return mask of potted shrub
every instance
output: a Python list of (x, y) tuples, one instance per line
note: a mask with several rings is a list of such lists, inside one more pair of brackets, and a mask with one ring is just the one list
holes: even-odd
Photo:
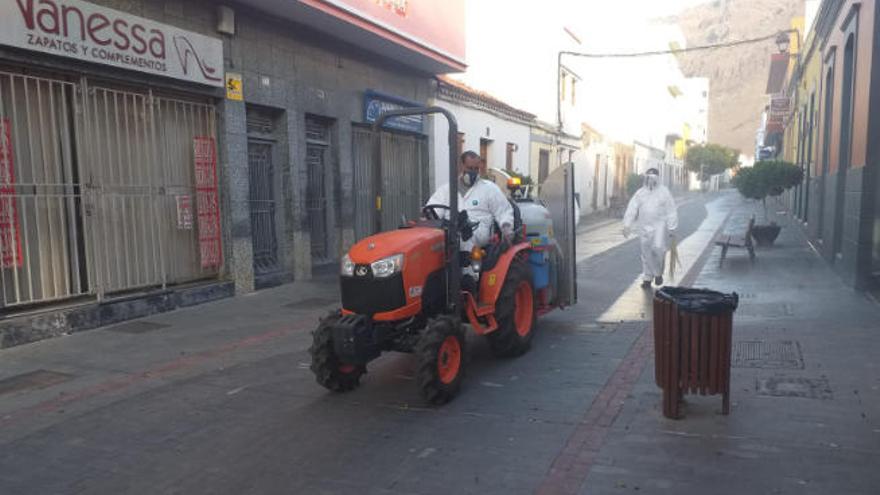
[(744, 197), (762, 201), (764, 213), (764, 224), (756, 224), (752, 230), (752, 237), (760, 247), (772, 245), (782, 228), (774, 222), (769, 222), (766, 202), (767, 196), (780, 196), (785, 190), (800, 184), (803, 178), (803, 171), (797, 166), (786, 161), (757, 161), (753, 167), (740, 169), (734, 178), (733, 184)]
[(627, 197), (630, 198), (641, 188), (644, 182), (643, 175), (632, 173), (627, 176), (626, 185)]

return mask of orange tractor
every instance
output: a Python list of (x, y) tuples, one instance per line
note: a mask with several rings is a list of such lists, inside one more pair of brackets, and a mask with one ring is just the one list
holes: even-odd
[[(335, 392), (356, 389), (368, 363), (385, 351), (413, 353), (417, 358), (416, 382), (425, 400), (432, 404), (445, 404), (460, 391), (467, 352), (464, 321), (479, 335), (486, 337), (494, 354), (505, 357), (521, 355), (530, 348), (537, 316), (576, 301), (574, 262), (573, 176), (570, 165), (562, 167), (543, 186), (545, 199), (535, 202), (514, 186), (515, 235), (513, 242), (503, 241), (500, 235), (490, 245), (467, 252), (460, 251), (460, 241), (470, 238), (474, 225), (468, 221), (466, 210), (458, 214), (458, 201), (457, 126), (454, 116), (445, 109), (435, 107), (396, 110), (380, 114), (373, 126), (373, 162), (381, 164), (381, 142), (379, 135), (384, 122), (389, 118), (440, 113), (448, 119), (450, 205), (425, 205), (419, 221), (406, 222), (399, 229), (371, 235), (357, 242), (341, 260), (340, 275), (342, 308), (322, 319), (313, 334), (310, 366), (319, 384)], [(466, 266), (479, 276), (462, 291), (462, 271)], [(382, 198), (377, 194), (377, 209)]]

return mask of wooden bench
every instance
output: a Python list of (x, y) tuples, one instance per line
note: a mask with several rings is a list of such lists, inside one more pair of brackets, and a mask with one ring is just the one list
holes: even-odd
[(730, 235), (722, 235), (715, 241), (715, 245), (723, 247), (718, 267), (722, 267), (728, 250), (731, 247), (747, 249), (752, 263), (755, 259), (755, 251), (751, 235), (755, 222), (754, 216), (752, 216), (749, 222), (744, 236)]
[(626, 199), (618, 196), (612, 196), (609, 200), (609, 206), (607, 210), (608, 216), (612, 218), (623, 218), (627, 205)]

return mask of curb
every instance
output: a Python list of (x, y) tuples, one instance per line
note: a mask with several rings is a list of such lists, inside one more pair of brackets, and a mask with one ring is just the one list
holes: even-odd
[[(606, 438), (649, 360), (654, 353), (652, 325), (648, 322), (637, 336), (624, 357), (605, 383), (552, 463), (550, 469), (534, 493), (542, 495), (566, 495), (580, 493), (595, 461), (605, 443)], [(703, 249), (680, 281), (681, 286), (691, 286), (699, 275), (715, 247), (714, 240), (725, 227), (732, 215), (732, 209), (727, 214)]]

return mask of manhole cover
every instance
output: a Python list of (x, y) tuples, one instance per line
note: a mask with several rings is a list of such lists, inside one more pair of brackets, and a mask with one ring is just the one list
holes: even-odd
[(170, 325), (147, 321), (133, 321), (111, 327), (109, 330), (116, 332), (135, 334), (141, 334), (164, 328), (170, 327)]
[(748, 368), (781, 369), (803, 369), (804, 365), (799, 343), (794, 341), (765, 342), (761, 341), (741, 341), (735, 343), (733, 354), (733, 367)]
[(74, 376), (64, 373), (45, 370), (38, 370), (13, 376), (0, 381), (0, 395), (31, 389), (38, 389), (45, 388), (68, 380)]
[(283, 307), (293, 309), (308, 309), (324, 307), (336, 303), (337, 299), (315, 297), (283, 305)]
[(780, 397), (795, 397), (827, 400), (833, 398), (829, 383), (825, 377), (815, 379), (795, 377), (778, 377), (765, 378), (756, 380), (756, 391), (758, 395)]

